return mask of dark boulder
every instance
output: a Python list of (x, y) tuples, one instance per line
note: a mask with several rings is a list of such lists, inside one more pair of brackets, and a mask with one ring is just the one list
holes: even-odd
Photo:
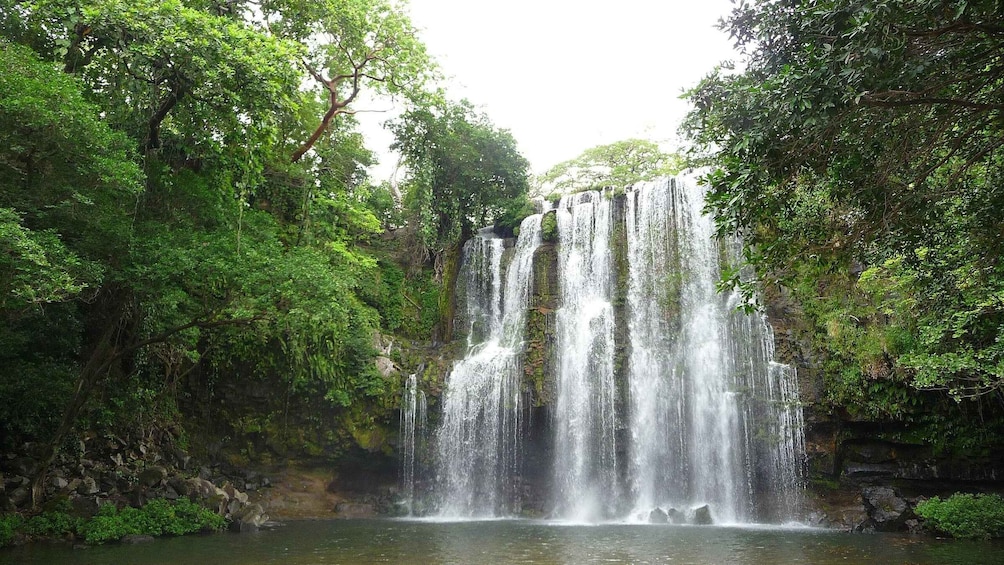
[(915, 517), (909, 503), (898, 494), (892, 487), (870, 487), (862, 490), (862, 497), (869, 516), (874, 523), (876, 531), (902, 531), (907, 529), (906, 522)]
[(166, 479), (168, 474), (166, 469), (161, 466), (152, 466), (143, 470), (139, 475), (139, 481), (141, 485), (148, 487), (155, 487), (159, 485)]
[(665, 524), (669, 522), (669, 517), (667, 512), (657, 507), (650, 512), (648, 519), (649, 523), (656, 524)]
[(693, 522), (697, 525), (709, 525), (713, 524), (713, 521), (709, 505), (704, 505), (694, 509)]

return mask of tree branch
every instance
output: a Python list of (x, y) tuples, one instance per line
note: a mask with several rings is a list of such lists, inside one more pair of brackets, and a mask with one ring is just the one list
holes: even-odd
[(168, 95), (161, 103), (148, 122), (148, 137), (144, 148), (149, 151), (159, 148), (161, 146), (160, 135), (160, 126), (169, 113), (187, 92), (188, 90), (184, 84), (178, 84), (176, 88), (171, 90)]

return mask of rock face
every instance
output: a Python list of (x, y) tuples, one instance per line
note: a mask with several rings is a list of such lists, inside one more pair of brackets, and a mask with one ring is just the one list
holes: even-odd
[(78, 493), (85, 496), (96, 494), (100, 491), (94, 478), (90, 476), (85, 476), (82, 480), (77, 490)]
[(526, 381), (532, 397), (532, 405), (538, 407), (548, 405), (553, 401), (555, 387), (554, 376), (556, 372), (554, 365), (555, 330), (556, 326), (555, 313), (559, 305), (558, 258), (555, 244), (545, 242), (540, 245), (535, 252), (533, 260), (533, 273), (529, 298), (529, 309), (527, 316), (526, 352), (524, 362), (524, 370)]
[(336, 517), (346, 519), (350, 519), (371, 518), (377, 515), (376, 507), (373, 504), (361, 502), (340, 502), (334, 507)]
[[(43, 510), (47, 501), (64, 498), (69, 504), (68, 510), (74, 517), (87, 518), (96, 515), (102, 506), (113, 505), (121, 509), (125, 507), (140, 507), (155, 499), (176, 500), (184, 496), (229, 520), (237, 531), (254, 531), (270, 520), (265, 506), (234, 485), (236, 484), (260, 491), (272, 483), (260, 474), (217, 465), (200, 469), (200, 477), (193, 477), (181, 467), (188, 467), (191, 459), (186, 453), (168, 444), (139, 443), (134, 445), (128, 441), (115, 438), (99, 441), (81, 441), (81, 453), (60, 453), (51, 465), (44, 483)], [(0, 454), (0, 511), (27, 510), (30, 504), (30, 476), (14, 474), (11, 470), (36, 470), (38, 465), (23, 458), (4, 457)], [(129, 536), (121, 541), (130, 544), (153, 540), (148, 536)]]
[(268, 521), (269, 517), (260, 503), (254, 503), (247, 505), (231, 514), (231, 529), (242, 532), (247, 532), (256, 531), (264, 524)]

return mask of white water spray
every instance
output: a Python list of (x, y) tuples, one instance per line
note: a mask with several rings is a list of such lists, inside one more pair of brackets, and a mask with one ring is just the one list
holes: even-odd
[(437, 490), (440, 500), (439, 515), (446, 517), (488, 517), (512, 514), (519, 511), (524, 405), (521, 384), (526, 318), (533, 254), (540, 243), (541, 215), (532, 215), (522, 222), (515, 250), (506, 270), (504, 285), (502, 263), (505, 241), (484, 231), (467, 243), (464, 254), (467, 283), (468, 354), (457, 362), (448, 378), (442, 400), (442, 421), (437, 434)]

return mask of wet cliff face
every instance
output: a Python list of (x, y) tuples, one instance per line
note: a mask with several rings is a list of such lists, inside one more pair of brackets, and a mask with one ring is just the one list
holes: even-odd
[(555, 373), (553, 353), (555, 346), (555, 312), (558, 307), (559, 293), (558, 268), (558, 260), (555, 241), (546, 241), (535, 251), (527, 321), (526, 348), (524, 363), (525, 384), (530, 395), (530, 405), (537, 408), (549, 405), (554, 400), (554, 384), (553, 377)]

